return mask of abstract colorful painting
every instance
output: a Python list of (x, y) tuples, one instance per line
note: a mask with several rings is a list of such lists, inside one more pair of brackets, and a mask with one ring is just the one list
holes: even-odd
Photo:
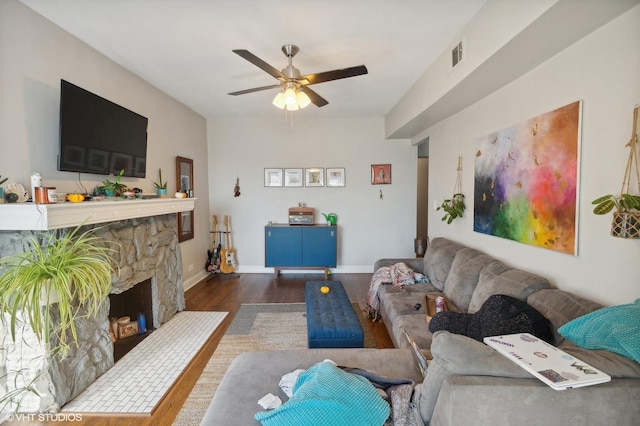
[(575, 255), (577, 244), (576, 230), (578, 170), (581, 108), (581, 102), (577, 101), (553, 111), (541, 115), (511, 127), (487, 135), (476, 140), (474, 203), (474, 231), (492, 235), (552, 250)]

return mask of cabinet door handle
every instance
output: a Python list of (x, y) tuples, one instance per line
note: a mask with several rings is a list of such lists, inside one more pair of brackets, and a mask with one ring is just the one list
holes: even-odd
[(330, 233), (331, 237), (335, 236), (334, 235), (334, 233), (333, 229)]
[(267, 231), (268, 238), (269, 237), (271, 237), (271, 231)]

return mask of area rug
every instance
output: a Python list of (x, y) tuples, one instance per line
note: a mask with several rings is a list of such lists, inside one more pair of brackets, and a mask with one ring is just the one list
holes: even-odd
[[(305, 309), (305, 303), (277, 303), (275, 304), (243, 304), (240, 308), (194, 387), (174, 422), (174, 426), (186, 426), (199, 425), (227, 368), (234, 358), (241, 353), (251, 351), (278, 350), (307, 347), (307, 331)], [(365, 313), (354, 302), (353, 306), (360, 319), (364, 333), (364, 347), (375, 348), (376, 343)]]
[(136, 346), (83, 392), (62, 408), (62, 412), (102, 414), (150, 414), (175, 381), (211, 335), (222, 322), (229, 312), (202, 312), (184, 311), (178, 313)]

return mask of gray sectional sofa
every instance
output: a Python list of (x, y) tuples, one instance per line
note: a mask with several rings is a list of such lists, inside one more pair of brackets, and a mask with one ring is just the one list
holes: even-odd
[[(606, 424), (636, 425), (640, 416), (640, 364), (632, 359), (604, 350), (587, 350), (576, 346), (556, 332), (559, 327), (571, 320), (601, 308), (599, 304), (554, 288), (544, 277), (514, 268), (479, 251), (444, 238), (434, 238), (423, 259), (383, 259), (376, 262), (375, 269), (402, 261), (416, 271), (425, 273), (432, 283), (398, 287), (383, 285), (379, 288), (380, 314), (397, 349), (331, 349), (295, 350), (245, 353), (233, 362), (221, 383), (203, 421), (203, 425), (258, 424), (252, 417), (260, 408), (255, 402), (268, 392), (279, 394), (277, 384), (282, 375), (297, 368), (306, 368), (328, 357), (342, 365), (372, 370), (386, 376), (409, 378), (417, 383), (414, 399), (422, 422), (433, 426), (448, 425), (602, 425)], [(611, 382), (583, 388), (561, 391), (553, 390), (489, 347), (468, 337), (443, 331), (430, 332), (427, 325), (424, 298), (427, 293), (443, 295), (448, 300), (450, 310), (469, 313), (477, 312), (488, 297), (494, 294), (505, 294), (527, 302), (546, 317), (552, 325), (556, 346), (612, 376)], [(403, 331), (405, 328), (432, 359), (424, 382), (418, 372)], [(421, 308), (413, 310), (419, 302)]]

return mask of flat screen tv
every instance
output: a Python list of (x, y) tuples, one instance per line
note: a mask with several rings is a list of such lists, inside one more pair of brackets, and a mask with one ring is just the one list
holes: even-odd
[(148, 122), (147, 118), (77, 86), (61, 79), (60, 116), (60, 136), (58, 158), (58, 170), (64, 171), (99, 174), (104, 175), (117, 174), (124, 169), (124, 176), (145, 178), (146, 173), (147, 129)]

